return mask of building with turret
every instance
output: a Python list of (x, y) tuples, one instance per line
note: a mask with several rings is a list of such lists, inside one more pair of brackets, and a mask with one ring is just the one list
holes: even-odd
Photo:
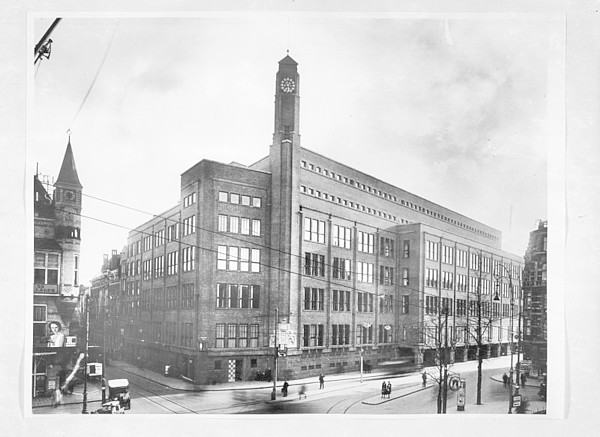
[(545, 374), (547, 364), (547, 247), (548, 225), (547, 221), (540, 220), (535, 230), (531, 231), (527, 250), (525, 256), (525, 264), (523, 276), (523, 319), (522, 342), (524, 358), (531, 360), (532, 365), (538, 374)]
[(34, 397), (48, 395), (57, 387), (68, 363), (67, 357), (76, 345), (76, 336), (79, 322), (75, 316), (80, 289), (79, 276), (81, 231), (82, 186), (79, 180), (71, 144), (69, 140), (58, 176), (52, 185), (38, 174), (34, 175), (34, 273), (33, 296), (33, 369), (32, 388)]
[(300, 111), (300, 77), (296, 61), (286, 55), (275, 74), (274, 134), (268, 155), (249, 166), (203, 160), (181, 173), (181, 202), (131, 231), (121, 259), (121, 296), (118, 316), (123, 330), (123, 358), (160, 371), (168, 364), (175, 374), (200, 384), (253, 379), (277, 365), (279, 378), (295, 378), (359, 369), (360, 362), (374, 367), (385, 362), (407, 360), (413, 366), (432, 365), (441, 346), (448, 347), (452, 360), (457, 361), (508, 354), (510, 345), (510, 284), (518, 284), (523, 258), (502, 250), (500, 231), (302, 146), (299, 127)]

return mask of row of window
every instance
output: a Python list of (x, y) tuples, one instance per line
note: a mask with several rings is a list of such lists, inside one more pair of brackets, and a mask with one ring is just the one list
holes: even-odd
[(260, 250), (241, 247), (218, 245), (217, 248), (217, 269), (222, 270), (246, 272), (260, 272), (260, 263), (261, 257)]
[[(468, 276), (468, 291), (471, 293), (480, 293), (484, 295), (490, 295), (492, 281), (474, 276)], [(437, 288), (439, 284), (439, 270), (435, 269), (426, 268), (425, 285), (428, 287)], [(446, 271), (442, 271), (442, 280), (441, 285), (442, 289), (454, 290), (454, 279), (455, 275), (451, 272)], [(467, 292), (467, 275), (456, 274), (456, 291)], [(509, 292), (509, 283), (496, 281), (496, 286), (495, 290), (499, 295), (506, 298), (510, 297)], [(519, 287), (513, 284), (513, 292), (518, 293)]]
[[(317, 347), (324, 346), (325, 325), (319, 324), (307, 324), (303, 326), (302, 346), (307, 347)], [(351, 332), (350, 325), (344, 324), (331, 324), (331, 346), (350, 345)], [(372, 344), (374, 339), (373, 334), (374, 326), (369, 324), (358, 324), (356, 327), (356, 345), (367, 344)], [(378, 334), (379, 344), (388, 343), (393, 343), (393, 326), (389, 325), (379, 325)]]
[(254, 348), (258, 347), (259, 335), (259, 324), (241, 324), (231, 323), (227, 324), (223, 323), (216, 324), (215, 339), (215, 348), (245, 348), (249, 347)]
[(242, 217), (230, 216), (219, 214), (218, 217), (218, 231), (244, 235), (259, 236), (261, 235), (261, 221), (258, 219), (253, 219)]
[[(498, 237), (474, 227), (453, 219), (444, 215), (403, 199), (399, 199), (393, 195), (372, 187), (368, 185), (326, 169), (322, 169), (320, 166), (301, 160), (300, 166), (338, 181), (390, 201), (407, 207), (447, 222), (476, 233), (493, 240), (498, 240)], [(396, 216), (393, 220), (396, 221)]]
[(262, 207), (261, 206), (261, 198), (253, 196), (245, 195), (241, 195), (237, 193), (232, 193), (223, 191), (219, 191), (218, 196), (219, 202), (227, 203), (258, 208)]
[[(426, 214), (476, 233), (493, 240), (498, 240), (498, 237), (449, 217), (426, 208), (409, 201), (403, 199), (399, 199), (395, 196), (355, 180), (326, 169), (322, 169), (320, 166), (310, 163), (301, 159), (300, 166), (330, 178), (385, 199), (402, 205)], [(395, 222), (397, 220), (395, 216), (391, 216)], [(316, 194), (313, 189), (312, 195)]]
[[(321, 288), (305, 287), (304, 292), (303, 309), (309, 311), (324, 311), (325, 307), (325, 290)], [(332, 290), (331, 299), (331, 310), (337, 312), (347, 312), (351, 311), (351, 300), (352, 292), (348, 290)], [(373, 312), (374, 298), (374, 294), (366, 292), (357, 292), (356, 307), (357, 312)], [(394, 305), (393, 296), (389, 295), (378, 295), (379, 305), (379, 313), (394, 313)], [(402, 314), (408, 314), (409, 310), (409, 296), (402, 296)]]
[[(128, 257), (131, 257), (158, 247), (170, 242), (176, 242), (179, 238), (179, 222), (166, 226), (166, 233), (164, 228), (153, 233), (149, 233), (140, 240), (133, 243), (128, 246)], [(184, 235), (188, 235), (195, 232), (195, 216), (191, 216), (183, 221), (185, 231)]]
[(237, 308), (246, 309), (255, 309), (259, 308), (260, 302), (260, 286), (256, 285), (236, 284), (229, 284), (219, 283), (217, 286), (217, 291), (216, 308), (222, 308), (233, 309)]
[(459, 316), (477, 316), (481, 313), (481, 317), (510, 317), (510, 305), (497, 302), (470, 300), (467, 307), (467, 300), (463, 299), (457, 299), (454, 301), (450, 298), (441, 298), (441, 300), (436, 296), (425, 295), (425, 313), (429, 315), (445, 314), (446, 312), (450, 316), (454, 315)]
[(145, 290), (140, 294), (139, 282), (135, 283), (127, 283), (127, 291), (128, 295), (139, 295), (139, 300), (127, 302), (124, 306), (132, 311), (137, 308), (146, 309), (154, 308), (155, 309), (163, 309), (194, 308), (194, 283), (182, 284), (180, 288), (176, 286), (169, 286), (165, 288), (159, 287), (152, 289)]

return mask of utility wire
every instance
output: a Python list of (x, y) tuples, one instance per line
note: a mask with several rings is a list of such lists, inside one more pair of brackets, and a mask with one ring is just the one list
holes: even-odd
[[(374, 294), (369, 291), (356, 287), (354, 287), (350, 284), (331, 281), (326, 278), (315, 276), (307, 275), (301, 272), (296, 272), (267, 264), (261, 261), (259, 265), (268, 269), (272, 269), (286, 273), (297, 275), (301, 277), (310, 279), (317, 282), (329, 283), (333, 286), (337, 286), (346, 289), (350, 288), (358, 292)], [(133, 231), (133, 229), (123, 225), (95, 217), (79, 214), (80, 217), (88, 219), (112, 226), (131, 231)], [(212, 248), (207, 248), (194, 244), (178, 240), (170, 240), (167, 242), (175, 242), (189, 247), (193, 247), (199, 250), (205, 251), (213, 253), (218, 253), (218, 251)], [(427, 307), (422, 305), (409, 302), (408, 306), (420, 310), (426, 310)], [(506, 317), (499, 317), (495, 319), (489, 315), (485, 320), (490, 319), (486, 326), (491, 326), (492, 321), (503, 319), (510, 319), (510, 316)], [(465, 316), (454, 316), (452, 317), (462, 318), (466, 322), (470, 321), (469, 317), (479, 317), (476, 315), (467, 315)], [(74, 215), (72, 211), (66, 210), (59, 208), (54, 208), (58, 211), (64, 212), (68, 214)], [(144, 236), (155, 236), (151, 233), (147, 233), (142, 231), (135, 231)], [(403, 288), (419, 293), (421, 292), (419, 289), (408, 287)], [(500, 328), (504, 331), (508, 331), (509, 328), (497, 327)], [(236, 261), (240, 263), (241, 259), (238, 255)], [(250, 260), (243, 260), (249, 263), (251, 263)], [(429, 314), (431, 317), (437, 314)], [(379, 294), (379, 296), (383, 296), (386, 294)], [(365, 314), (369, 314), (372, 312), (365, 312)], [(381, 314), (390, 314), (388, 313), (378, 313)], [(460, 327), (464, 325), (456, 325)], [(181, 223), (178, 220), (177, 223)], [(227, 263), (230, 260), (226, 260)], [(162, 269), (166, 271), (166, 268)], [(349, 291), (348, 289), (343, 291)], [(433, 326), (437, 326), (434, 323)]]

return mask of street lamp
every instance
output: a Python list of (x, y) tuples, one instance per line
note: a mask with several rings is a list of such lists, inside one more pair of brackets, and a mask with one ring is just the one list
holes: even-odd
[[(509, 280), (510, 298), (510, 315), (509, 326), (510, 344), (511, 354), (510, 352), (511, 362), (510, 366), (509, 403), (508, 414), (512, 414), (513, 402), (513, 396), (514, 350), (513, 340), (514, 334), (513, 330), (514, 328), (514, 288), (510, 271), (502, 264), (498, 263), (497, 265), (503, 268), (507, 275)], [(519, 386), (519, 382), (520, 374), (519, 376), (520, 360), (519, 355), (520, 351), (521, 325), (521, 321), (520, 302), (519, 307), (518, 333), (517, 338), (518, 342), (517, 347), (517, 354), (516, 377), (517, 383), (515, 384), (516, 394), (518, 394)], [(493, 300), (500, 301), (499, 292), (500, 280), (502, 276), (496, 276), (496, 293)]]

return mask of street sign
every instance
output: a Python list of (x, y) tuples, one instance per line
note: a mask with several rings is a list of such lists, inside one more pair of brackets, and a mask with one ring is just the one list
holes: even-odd
[(449, 381), (449, 386), (452, 391), (458, 391), (461, 386), (461, 381), (459, 376), (455, 375), (456, 376), (452, 376)]
[(522, 395), (517, 395), (513, 396), (513, 407), (519, 407), (521, 404)]

